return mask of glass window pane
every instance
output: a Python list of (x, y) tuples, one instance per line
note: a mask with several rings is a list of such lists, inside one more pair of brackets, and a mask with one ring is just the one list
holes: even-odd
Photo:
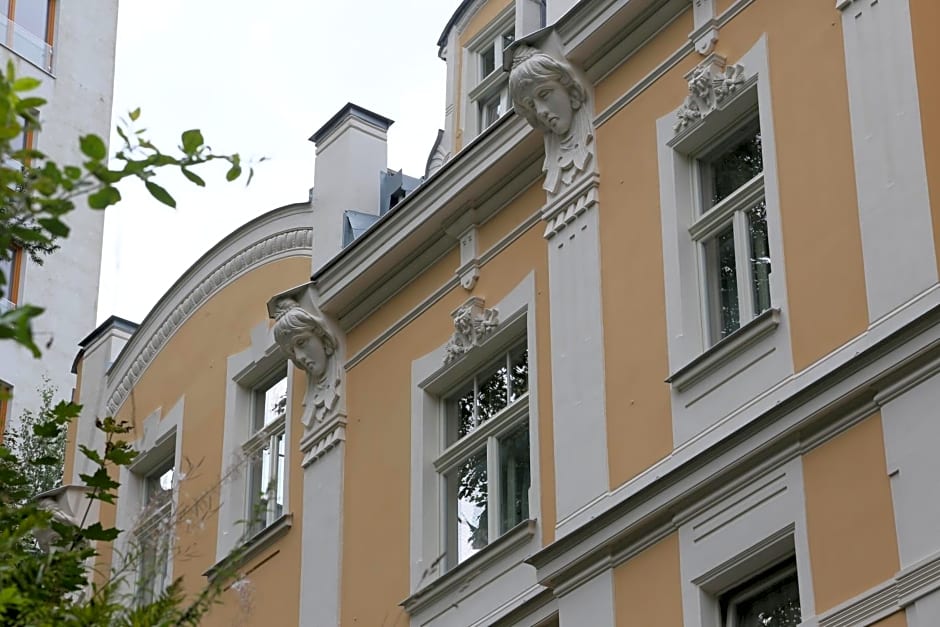
[(248, 497), (247, 519), (251, 522), (249, 526), (249, 535), (252, 535), (263, 528), (265, 519), (266, 503), (264, 496), (263, 467), (263, 463), (260, 455), (250, 462), (248, 470)]
[(730, 223), (726, 228), (705, 243), (706, 272), (712, 342), (716, 342), (739, 328), (740, 320), (737, 287), (737, 274), (735, 262), (733, 227)]
[(529, 509), (528, 498), (530, 483), (529, 431), (528, 423), (501, 439), (499, 443), (500, 501), (500, 534), (504, 533), (523, 521), (529, 519)]
[(147, 508), (152, 505), (157, 506), (168, 501), (171, 495), (174, 472), (172, 465), (147, 477), (145, 491), (145, 501)]
[(480, 79), (482, 80), (495, 70), (495, 48), (491, 45), (489, 48), (480, 54)]
[(736, 625), (742, 627), (754, 626), (759, 627), (769, 626), (776, 627), (795, 627), (801, 623), (801, 612), (797, 579), (794, 573), (754, 596), (738, 603), (735, 609)]
[(480, 126), (482, 130), (486, 128), (498, 120), (502, 113), (502, 106), (500, 97), (498, 95), (487, 102), (481, 104), (481, 122)]
[(273, 487), (274, 497), (274, 506), (272, 514), (272, 522), (284, 514), (284, 490), (285, 470), (284, 466), (285, 462), (285, 434), (282, 433), (276, 437), (276, 450), (277, 452), (275, 484)]
[(504, 49), (510, 45), (515, 41), (514, 31), (510, 31), (503, 34), (502, 39), (502, 44)]
[(478, 420), (481, 424), (496, 415), (508, 405), (508, 371), (504, 355), (502, 362), (483, 372), (478, 377)]
[(707, 210), (730, 195), (745, 183), (763, 171), (761, 135), (759, 121), (755, 119), (726, 143), (722, 148), (704, 159), (703, 178), (702, 182), (704, 190), (703, 209)]
[(448, 523), (449, 531), (451, 535), (450, 544), (454, 550), (448, 552), (453, 556), (451, 566), (459, 563), (471, 556), (488, 544), (488, 514), (487, 497), (488, 493), (486, 453), (481, 450), (447, 475), (447, 489), (450, 514)]
[(46, 40), (47, 33), (49, 0), (17, 0), (15, 6), (14, 21), (33, 35), (44, 41)]
[(513, 352), (511, 356), (511, 364), (510, 379), (511, 393), (510, 402), (515, 400), (521, 396), (528, 392), (528, 368), (527, 349), (523, 348)]
[(766, 203), (762, 200), (758, 205), (749, 211), (747, 215), (750, 246), (750, 256), (755, 316), (771, 307), (769, 276), (772, 270), (766, 219)]
[(471, 432), (476, 427), (474, 416), (474, 391), (472, 382), (447, 403), (449, 416), (446, 442), (448, 446)]
[(253, 420), (253, 431), (257, 431), (284, 415), (287, 402), (287, 379), (285, 375), (266, 388), (262, 388), (256, 391), (256, 405)]

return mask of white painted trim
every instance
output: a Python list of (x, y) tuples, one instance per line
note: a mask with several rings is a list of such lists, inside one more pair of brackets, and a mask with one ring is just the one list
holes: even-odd
[(190, 267), (165, 294), (149, 313), (110, 369), (108, 376), (106, 413), (115, 415), (140, 378), (162, 349), (187, 319), (216, 293), (240, 277), (272, 261), (293, 256), (309, 256), (312, 244), (312, 230), (308, 225), (310, 221), (310, 207), (306, 204), (283, 206), (244, 225), (225, 238)]
[[(459, 276), (451, 278), (391, 325), (383, 332), (349, 359), (344, 366), (349, 371), (395, 336), (404, 328), (416, 320), (426, 311), (455, 288), (459, 282)], [(477, 258), (477, 263), (482, 267), (511, 245), (537, 224), (541, 219), (541, 214), (538, 210), (520, 223), (484, 253)]]
[(937, 283), (938, 275), (923, 138), (909, 0), (857, 2), (841, 15), (859, 218), (869, 320), (875, 321), (912, 296)]
[(901, 570), (892, 578), (841, 604), (819, 616), (819, 627), (867, 627), (893, 614), (904, 610), (920, 599), (940, 589), (940, 553), (937, 553), (908, 568)]
[[(417, 598), (406, 600), (414, 625), (426, 624), (435, 613), (444, 611), (459, 601), (462, 611), (478, 617), (467, 623), (472, 624), (492, 611), (492, 606), (480, 602), (477, 594), (490, 585), (490, 579), (478, 577), (479, 568), (468, 569), (470, 564), (496, 560), (503, 564), (496, 570), (513, 570), (512, 581), (519, 581), (519, 590), (502, 585), (497, 594), (506, 602), (516, 597), (522, 604), (525, 591), (536, 585), (533, 570), (520, 562), (541, 547), (541, 529), (536, 520), (541, 514), (541, 471), (539, 453), (539, 387), (535, 276), (530, 273), (499, 302), (485, 304), (499, 309), (501, 321), (499, 328), (484, 343), (450, 365), (442, 366), (446, 348), (445, 343), (412, 363), (411, 492), (410, 572), (412, 593), (422, 597), (416, 606)], [(486, 557), (487, 549), (499, 547), (501, 538), (494, 538), (489, 547), (447, 573), (442, 573), (444, 561), (444, 533), (441, 520), (441, 497), (438, 474), (433, 463), (441, 456), (441, 394), (496, 353), (507, 349), (526, 336), (529, 364), (528, 416), (530, 439), (530, 470), (529, 527), (521, 544), (512, 543), (511, 557)], [(456, 588), (448, 584), (452, 572), (462, 584)], [(433, 589), (437, 580), (446, 583), (441, 590)]]
[(216, 563), (222, 560), (246, 537), (243, 525), (249, 515), (247, 508), (248, 499), (247, 476), (248, 462), (241, 448), (250, 438), (250, 418), (252, 414), (253, 389), (262, 384), (278, 369), (285, 369), (287, 376), (287, 399), (285, 427), (284, 500), (284, 515), (290, 512), (290, 481), (292, 469), (293, 413), (293, 398), (295, 369), (274, 341), (272, 330), (266, 320), (250, 329), (251, 345), (243, 351), (229, 356), (227, 362), (224, 417), (223, 422), (219, 495), (218, 526), (215, 557)]
[(891, 321), (891, 328), (870, 329), (823, 361), (786, 380), (742, 412), (708, 430), (609, 495), (577, 513), (569, 523), (576, 526), (571, 538), (562, 544), (551, 545), (529, 560), (537, 567), (541, 583), (552, 586), (573, 577), (582, 570), (607, 559), (612, 551), (645, 541), (638, 534), (653, 528), (672, 527), (673, 512), (695, 502), (757, 466), (779, 449), (783, 459), (798, 456), (848, 428), (878, 409), (871, 398), (878, 392), (914, 372), (927, 357), (940, 358), (940, 300), (934, 292), (929, 308), (922, 297)]

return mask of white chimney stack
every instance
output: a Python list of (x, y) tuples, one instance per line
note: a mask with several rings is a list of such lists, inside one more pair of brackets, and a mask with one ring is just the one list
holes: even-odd
[(380, 212), (380, 174), (387, 169), (387, 130), (394, 121), (349, 102), (310, 138), (316, 145), (314, 185), (311, 196), (313, 211), (313, 230), (312, 272), (316, 272), (341, 251), (343, 244), (343, 217), (347, 210), (378, 216)]

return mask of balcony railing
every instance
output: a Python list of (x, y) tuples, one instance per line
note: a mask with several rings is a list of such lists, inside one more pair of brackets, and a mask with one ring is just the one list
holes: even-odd
[(52, 72), (53, 46), (40, 37), (10, 20), (5, 16), (0, 16), (0, 25), (4, 38), (0, 43), (47, 72)]

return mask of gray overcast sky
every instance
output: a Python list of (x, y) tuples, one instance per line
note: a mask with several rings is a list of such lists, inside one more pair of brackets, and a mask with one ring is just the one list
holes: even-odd
[(211, 177), (206, 188), (197, 188), (174, 174), (158, 179), (177, 198), (176, 211), (155, 202), (141, 187), (122, 187), (123, 203), (107, 212), (98, 321), (114, 314), (139, 322), (169, 287), (201, 255), (240, 224), (275, 207), (305, 200), (313, 183), (314, 147), (306, 138), (349, 100), (395, 120), (389, 134), (389, 166), (420, 177), (438, 128), (443, 127), (445, 63), (437, 57), (436, 41), (459, 0), (266, 0), (120, 0), (114, 103), (114, 122), (138, 105), (142, 109), (141, 123), (158, 146), (177, 146), (181, 130), (200, 128), (210, 146), (221, 152), (240, 152), (243, 157), (269, 157), (258, 167), (252, 186), (225, 183), (221, 173)]

